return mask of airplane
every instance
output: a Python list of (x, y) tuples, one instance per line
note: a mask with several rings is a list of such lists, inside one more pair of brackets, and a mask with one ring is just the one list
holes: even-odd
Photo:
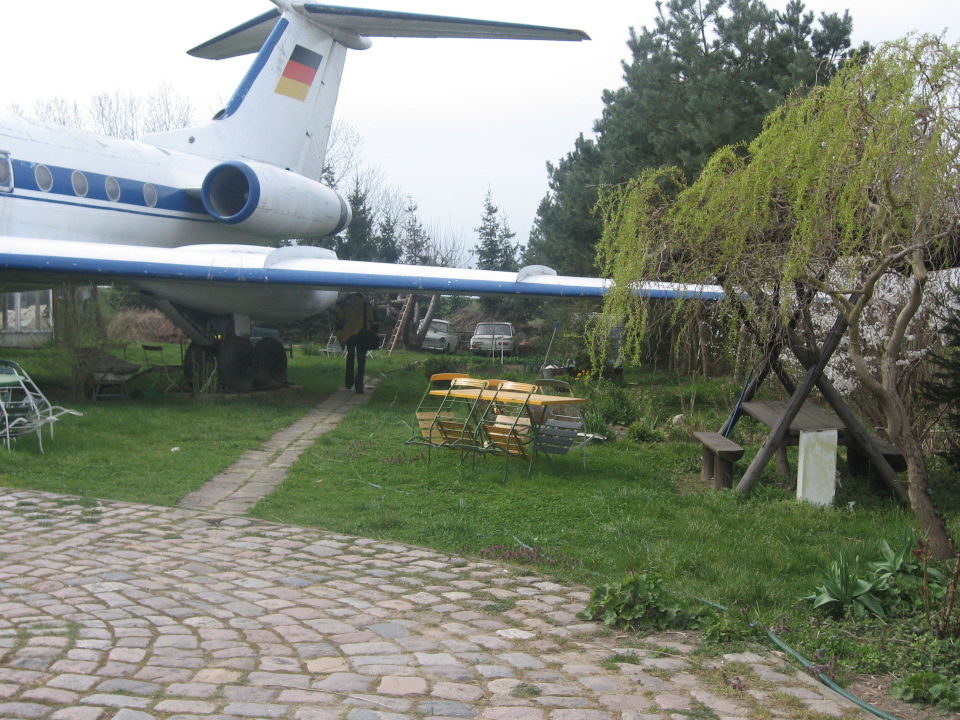
[[(352, 212), (347, 202), (320, 179), (347, 50), (368, 50), (374, 37), (459, 38), (578, 41), (590, 39), (581, 30), (337, 6), (293, 0), (271, 0), (276, 7), (188, 51), (191, 56), (214, 60), (255, 53), (254, 61), (224, 108), (206, 125), (145, 136), (138, 142), (107, 138), (21, 118), (0, 119), (0, 286), (8, 290), (43, 287), (62, 282), (125, 283), (145, 292), (192, 340), (184, 363), (188, 368), (215, 357), (226, 385), (247, 390), (262, 366), (285, 374), (286, 362), (280, 343), (250, 341), (251, 324), (303, 319), (333, 305), (342, 289), (480, 295), (494, 294), (569, 297), (602, 297), (611, 285), (607, 279), (560, 276), (547, 266), (524, 267), (518, 273), (349, 261), (324, 248), (284, 244), (288, 239), (334, 235), (349, 225)], [(719, 287), (652, 282), (636, 284), (636, 292), (649, 297), (718, 299), (723, 293)]]

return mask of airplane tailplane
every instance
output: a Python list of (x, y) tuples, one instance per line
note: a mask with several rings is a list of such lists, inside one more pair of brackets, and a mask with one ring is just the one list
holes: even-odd
[(211, 123), (204, 126), (146, 136), (143, 141), (162, 147), (221, 160), (250, 159), (288, 169), (314, 180), (320, 179), (347, 48), (322, 29), (292, 10), (283, 12), (271, 11), (190, 51), (198, 56), (219, 59), (257, 51), (255, 59), (225, 108), (218, 112)]
[(190, 55), (217, 60), (257, 52), (255, 60), (226, 107), (206, 126), (148, 136), (144, 141), (166, 148), (223, 160), (249, 159), (283, 167), (315, 180), (320, 179), (347, 49), (370, 48), (370, 37), (475, 38), (501, 39), (580, 40), (590, 39), (583, 31), (558, 28), (387, 11), (369, 10), (289, 0), (272, 0), (279, 7), (189, 50)]

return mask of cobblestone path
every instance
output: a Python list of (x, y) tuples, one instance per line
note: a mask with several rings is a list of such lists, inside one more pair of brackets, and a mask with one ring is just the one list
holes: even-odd
[[(279, 431), (259, 448), (246, 451), (235, 463), (194, 491), (184, 496), (178, 504), (183, 507), (204, 509), (227, 514), (244, 514), (262, 498), (271, 493), (284, 479), (288, 470), (305, 450), (310, 447), (318, 436), (335, 428), (349, 410), (368, 401), (371, 394), (357, 394), (351, 389), (339, 389), (297, 421)], [(380, 378), (366, 380), (365, 388), (369, 391), (375, 388)]]
[(192, 510), (84, 500), (48, 494), (0, 489), (0, 717), (69, 720), (242, 720), (252, 718), (299, 720), (660, 720), (768, 718), (870, 717), (772, 654), (701, 657), (685, 635), (653, 635), (634, 647), (575, 616), (589, 596), (585, 588), (565, 585), (489, 562), (477, 562), (413, 547)]

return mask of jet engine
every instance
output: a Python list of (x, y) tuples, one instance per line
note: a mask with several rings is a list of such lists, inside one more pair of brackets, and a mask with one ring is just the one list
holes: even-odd
[(251, 234), (276, 239), (323, 236), (337, 233), (351, 222), (351, 211), (348, 203), (334, 191), (318, 182), (281, 168), (252, 161), (231, 161), (219, 164), (209, 171), (202, 184), (201, 199), (207, 214), (224, 223), (234, 225)]

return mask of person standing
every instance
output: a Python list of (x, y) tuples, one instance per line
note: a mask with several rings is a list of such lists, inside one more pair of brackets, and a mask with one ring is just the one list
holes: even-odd
[(345, 385), (347, 389), (353, 387), (358, 395), (363, 393), (366, 355), (367, 350), (376, 347), (377, 329), (373, 309), (362, 293), (354, 292), (346, 296), (339, 305), (335, 328), (335, 334), (338, 341), (347, 351), (346, 362)]

